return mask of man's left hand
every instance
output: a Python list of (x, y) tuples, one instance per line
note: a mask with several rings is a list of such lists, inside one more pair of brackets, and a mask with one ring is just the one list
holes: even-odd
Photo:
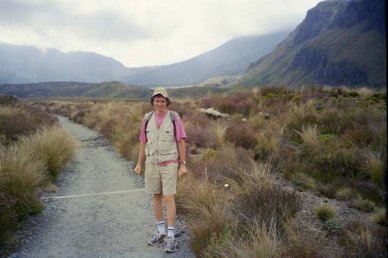
[(178, 173), (178, 177), (180, 177), (188, 172), (187, 166), (183, 164), (182, 163), (179, 167)]

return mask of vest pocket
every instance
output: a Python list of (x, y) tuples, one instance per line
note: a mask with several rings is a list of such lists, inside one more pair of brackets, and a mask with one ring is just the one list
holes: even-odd
[(163, 131), (160, 135), (161, 139), (160, 137), (161, 141), (174, 141), (175, 137), (173, 131)]

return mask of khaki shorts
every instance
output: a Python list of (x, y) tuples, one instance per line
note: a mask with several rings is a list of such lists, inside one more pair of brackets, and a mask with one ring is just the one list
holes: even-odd
[(176, 194), (177, 176), (178, 168), (178, 164), (176, 163), (169, 164), (165, 166), (160, 166), (157, 164), (149, 163), (145, 163), (145, 189), (147, 193), (157, 194), (163, 193), (163, 195), (172, 195)]

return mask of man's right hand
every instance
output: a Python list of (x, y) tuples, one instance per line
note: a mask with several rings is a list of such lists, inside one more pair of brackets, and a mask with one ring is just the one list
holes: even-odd
[(133, 172), (137, 174), (138, 175), (140, 175), (141, 171), (142, 170), (141, 165), (137, 164), (133, 170)]

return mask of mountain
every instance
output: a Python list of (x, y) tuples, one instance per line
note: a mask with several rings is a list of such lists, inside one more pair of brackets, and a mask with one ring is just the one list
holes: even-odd
[(73, 81), (95, 83), (106, 81), (118, 80), (133, 85), (149, 86), (156, 85), (174, 86), (198, 83), (212, 77), (242, 73), (250, 63), (273, 50), (277, 44), (286, 37), (286, 33), (282, 32), (269, 35), (237, 38), (229, 41), (215, 49), (185, 61), (169, 65), (132, 68), (128, 68), (112, 58), (89, 52), (73, 52), (65, 53), (55, 49), (50, 49), (43, 51), (31, 46), (18, 46), (0, 43), (0, 83), (30, 83), (64, 81)]
[(278, 43), (286, 37), (288, 33), (284, 32), (280, 32), (272, 34), (259, 36), (242, 37), (231, 40), (212, 50), (182, 62), (176, 63), (169, 65), (162, 66), (151, 71), (140, 72), (126, 77), (122, 80), (131, 84), (140, 85), (162, 85), (169, 86), (195, 84), (210, 78), (225, 75), (232, 75), (241, 73), (247, 69), (250, 63), (258, 59), (264, 55), (272, 51)]
[(0, 43), (0, 83), (29, 83), (53, 81), (69, 81), (92, 82), (99, 82), (111, 80), (116, 80), (125, 76), (131, 72), (135, 72), (136, 70), (130, 71), (119, 62), (112, 58), (89, 52), (73, 52), (65, 53), (55, 49), (47, 49), (47, 51), (43, 51), (34, 47), (28, 46), (18, 46), (2, 43)]
[(304, 20), (296, 29), (269, 54), (251, 64), (249, 68), (245, 73), (235, 84), (240, 86), (277, 85), (299, 86), (312, 84), (331, 85), (366, 86), (377, 88), (386, 87), (386, 41), (385, 0), (353, 0), (349, 1), (331, 0), (322, 2), (315, 7), (308, 11)]

